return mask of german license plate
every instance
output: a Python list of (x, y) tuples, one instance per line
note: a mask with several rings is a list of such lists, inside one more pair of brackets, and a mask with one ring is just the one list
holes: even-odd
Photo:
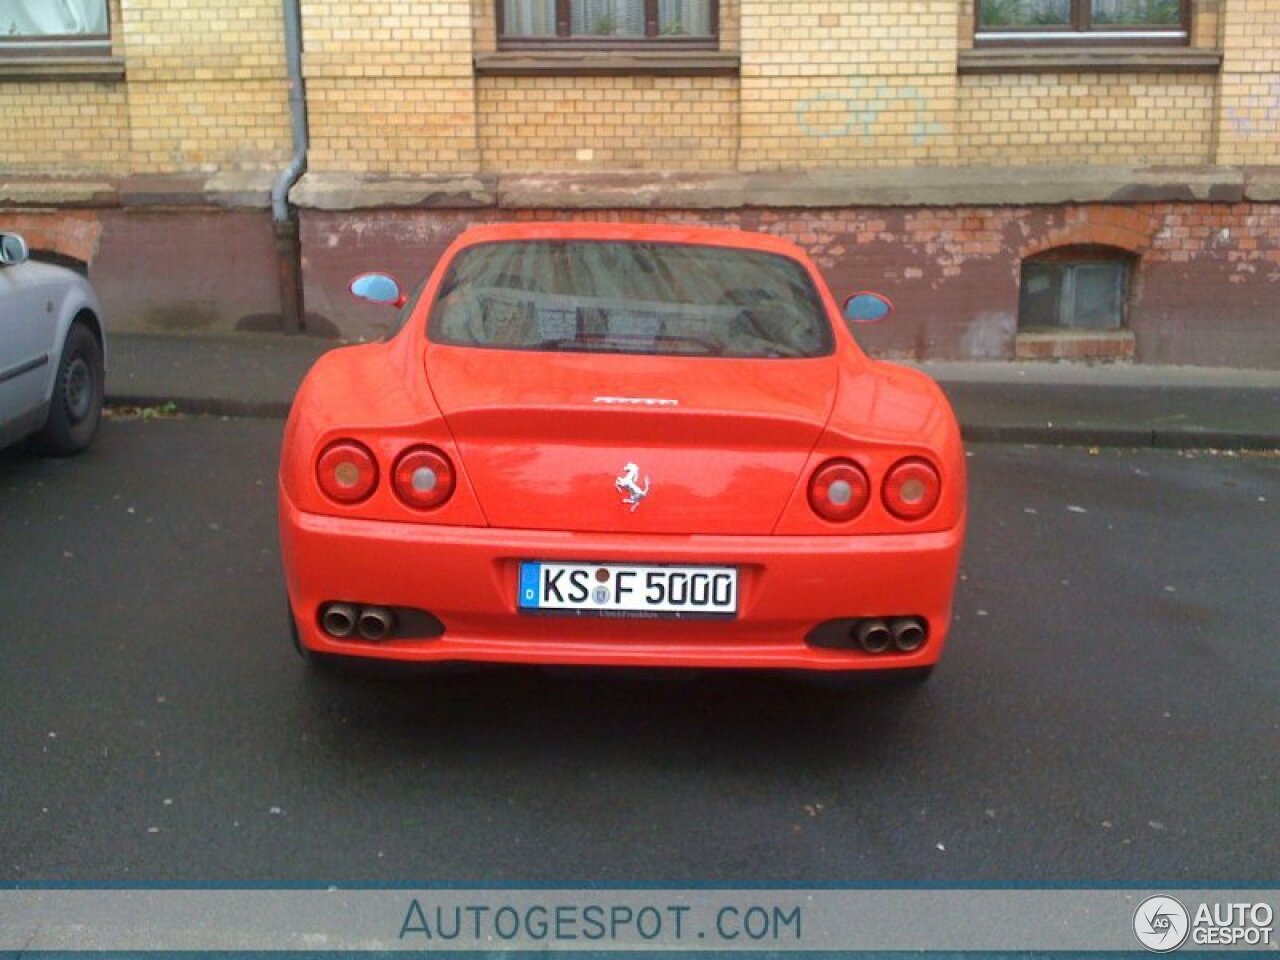
[(738, 591), (738, 572), (734, 567), (633, 565), (523, 561), (520, 565), (518, 608), (526, 612), (556, 612), (590, 615), (629, 617), (681, 617), (690, 616), (734, 617), (737, 611)]

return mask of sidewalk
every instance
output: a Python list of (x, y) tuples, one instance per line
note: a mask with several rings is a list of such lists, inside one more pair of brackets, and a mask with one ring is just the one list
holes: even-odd
[[(967, 440), (1082, 445), (1259, 449), (1280, 448), (1280, 372), (1189, 367), (1092, 366), (1014, 363), (928, 363), (917, 365), (940, 382), (953, 403)], [(108, 343), (107, 402), (117, 406), (156, 406), (171, 402), (185, 413), (261, 417), (285, 417), (298, 383), (317, 357), (341, 343), (313, 338), (255, 334), (214, 337), (167, 335), (117, 334)]]

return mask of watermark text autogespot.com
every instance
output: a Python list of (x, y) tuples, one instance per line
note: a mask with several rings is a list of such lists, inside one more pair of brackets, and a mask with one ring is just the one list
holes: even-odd
[(803, 942), (803, 914), (800, 905), (746, 903), (695, 907), (683, 904), (571, 903), (541, 903), (516, 905), (442, 904), (414, 897), (407, 906), (398, 934), (401, 942), (493, 944), (526, 943), (548, 945), (582, 942), (606, 944), (719, 944), (770, 943), (793, 946)]

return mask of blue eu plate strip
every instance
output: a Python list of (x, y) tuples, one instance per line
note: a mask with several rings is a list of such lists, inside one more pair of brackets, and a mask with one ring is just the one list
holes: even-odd
[(518, 606), (522, 608), (538, 608), (539, 585), (541, 577), (541, 563), (521, 563)]

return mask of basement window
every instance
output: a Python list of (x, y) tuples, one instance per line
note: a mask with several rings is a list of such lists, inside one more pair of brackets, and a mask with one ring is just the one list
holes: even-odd
[(1081, 247), (1056, 250), (1022, 261), (1018, 327), (1025, 331), (1083, 330), (1118, 330), (1125, 326), (1132, 257), (1106, 248)]

